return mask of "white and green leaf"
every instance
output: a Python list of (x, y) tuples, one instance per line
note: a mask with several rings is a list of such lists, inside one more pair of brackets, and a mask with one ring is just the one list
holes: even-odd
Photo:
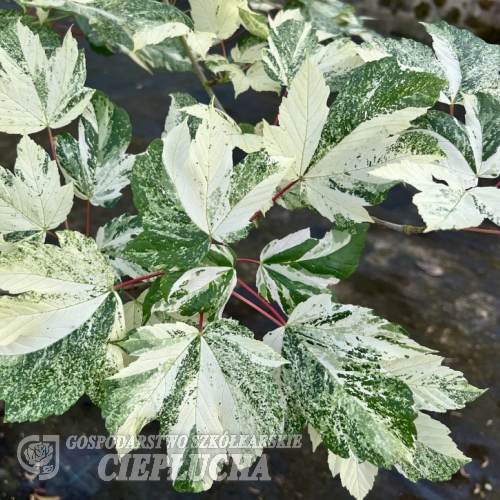
[(394, 464), (411, 459), (417, 434), (414, 421), (417, 416), (413, 408), (414, 402), (411, 390), (406, 384), (381, 366), (384, 360), (408, 359), (430, 352), (411, 340), (402, 328), (372, 315), (370, 310), (355, 306), (338, 304), (330, 295), (317, 295), (298, 305), (289, 318), (287, 325), (267, 335), (263, 340), (291, 363), (281, 369), (281, 382), (289, 403), (305, 418), (318, 434), (331, 452), (345, 459), (350, 458), (362, 463), (367, 461), (378, 467), (390, 468)]
[(432, 73), (441, 78), (445, 78), (448, 83), (439, 100), (448, 104), (462, 103), (462, 94), (475, 94), (479, 92), (485, 92), (498, 95), (500, 91), (500, 77), (498, 73), (498, 67), (500, 63), (500, 51), (499, 46), (488, 44), (469, 31), (460, 29), (443, 22), (432, 24), (422, 23), (433, 40), (434, 53), (426, 46), (417, 42), (405, 39), (397, 41), (388, 39), (376, 38), (368, 43), (361, 46), (360, 55), (365, 60), (374, 60), (382, 57), (395, 56), (403, 67)]
[(223, 242), (230, 242), (241, 238), (242, 231), (247, 230), (250, 224), (249, 219), (258, 211), (268, 207), (274, 191), (282, 179), (290, 161), (282, 158), (271, 157), (264, 153), (254, 153), (249, 155), (240, 163), (233, 168), (232, 155), (233, 144), (230, 136), (222, 125), (214, 108), (210, 106), (209, 117), (203, 120), (197, 131), (195, 140), (191, 141), (186, 121), (172, 130), (164, 140), (165, 145), (163, 159), (165, 167), (185, 211), (196, 225), (211, 238)]
[(51, 162), (46, 152), (26, 135), (21, 140), (17, 149), (18, 155), (14, 169), (14, 174), (0, 166), (0, 238), (2, 242), (0, 249), (5, 250), (24, 240), (36, 240), (43, 243), (47, 231), (55, 228), (65, 221), (73, 205), (73, 189), (71, 185), (61, 186), (56, 162)]
[(456, 445), (449, 436), (450, 431), (445, 425), (423, 413), (419, 412), (418, 416), (415, 423), (417, 429), (418, 437), (415, 450), (411, 460), (401, 464), (396, 465), (396, 469), (406, 477), (412, 481), (416, 482), (423, 478), (432, 481), (447, 481), (463, 466), (471, 461), (459, 451)]
[[(210, 238), (193, 223), (182, 206), (175, 186), (165, 169), (162, 158), (166, 153), (162, 140), (155, 140), (145, 153), (136, 157), (131, 180), (135, 206), (138, 210), (143, 230), (134, 240), (128, 243), (122, 254), (122, 258), (148, 270), (168, 270), (184, 268), (189, 266), (194, 267), (203, 259), (210, 249)], [(189, 143), (174, 145), (178, 153), (189, 150)]]
[[(38, 245), (30, 242), (19, 245), (15, 252), (2, 257), (0, 261), (0, 288), (16, 296), (4, 296), (0, 298), (0, 354), (5, 355), (25, 354), (49, 347), (73, 333), (94, 316), (109, 296), (115, 297), (114, 301), (120, 301), (113, 290), (115, 273), (105, 256), (99, 252), (94, 241), (85, 237), (77, 232), (58, 232), (60, 247), (52, 245)], [(115, 316), (117, 306), (113, 308)]]
[(333, 230), (327, 233), (322, 240), (311, 238), (309, 229), (302, 230), (292, 234), (280, 240), (274, 240), (263, 249), (260, 258), (260, 264), (257, 274), (257, 285), (260, 295), (270, 301), (277, 301), (285, 312), (290, 312), (300, 303), (315, 295), (328, 293), (328, 287), (337, 283), (342, 279), (346, 279), (356, 269), (364, 244), (367, 225), (356, 226), (355, 231), (345, 231)]
[(129, 184), (135, 156), (126, 154), (132, 135), (130, 120), (125, 110), (117, 107), (102, 92), (96, 92), (84, 112), (79, 124), (79, 137), (76, 141), (70, 134), (66, 133), (56, 136), (56, 150), (59, 164), (67, 180), (73, 183), (77, 197), (88, 201), (96, 206), (110, 207), (116, 204), (121, 196), (121, 190)]
[[(238, 467), (248, 467), (262, 452), (260, 445), (252, 446), (225, 445), (214, 448), (202, 448), (200, 437), (204, 435), (222, 436), (225, 432), (229, 435), (271, 435), (282, 432), (283, 414), (279, 402), (279, 390), (270, 373), (272, 369), (283, 364), (284, 360), (261, 342), (255, 341), (251, 332), (232, 320), (221, 320), (208, 326), (201, 333), (195, 328), (182, 323), (166, 324), (141, 328), (119, 344), (130, 354), (137, 356), (137, 360), (110, 379), (108, 396), (103, 411), (109, 431), (116, 436), (135, 437), (147, 423), (159, 419), (162, 435), (187, 436), (189, 445), (181, 450), (175, 445), (166, 449), (169, 455), (181, 454), (182, 460), (175, 461), (171, 472), (175, 487), (182, 491), (203, 491), (210, 487), (220, 467), (234, 454)], [(203, 477), (194, 478), (201, 452), (220, 459), (219, 466), (207, 471)], [(118, 453), (124, 454), (131, 450), (123, 447)]]
[[(478, 187), (479, 178), (492, 178), (500, 175), (500, 142), (494, 131), (499, 122), (500, 103), (491, 95), (480, 93), (472, 96), (463, 94), (463, 101), (466, 111), (466, 120), (465, 124), (442, 112), (433, 111), (414, 122), (414, 128), (436, 139), (440, 148), (446, 155), (435, 162), (421, 165), (417, 168), (406, 161), (398, 165), (389, 165), (375, 170), (372, 174), (385, 180), (400, 181), (413, 185), (421, 192), (415, 195), (413, 200), (427, 226), (426, 231), (453, 229), (460, 229), (479, 226), (485, 219), (489, 219), (496, 224), (500, 224), (500, 191), (492, 187)], [(447, 183), (438, 182), (434, 179)]]
[(465, 379), (461, 373), (441, 365), (443, 358), (439, 356), (427, 354), (406, 359), (399, 359), (381, 363), (381, 366), (395, 376), (399, 378), (408, 385), (412, 391), (416, 409), (438, 412), (463, 408), (465, 404), (479, 397), (484, 391), (471, 386)]
[(402, 134), (412, 126), (412, 121), (425, 113), (438, 97), (443, 81), (431, 75), (401, 69), (394, 59), (386, 58), (363, 66), (354, 72), (330, 109), (326, 120), (324, 116), (328, 94), (323, 90), (321, 100), (316, 100), (316, 89), (325, 89), (323, 77), (319, 72), (309, 69), (311, 62), (305, 64), (291, 86), (290, 96), (282, 105), (286, 117), (279, 127), (264, 126), (264, 142), (269, 153), (292, 157), (302, 154), (287, 174), (286, 179), (300, 181), (280, 201), (286, 206), (311, 206), (331, 220), (343, 225), (372, 220), (364, 206), (380, 203), (393, 183), (371, 175), (371, 171), (377, 167), (408, 160), (415, 164), (428, 163), (443, 155), (434, 138), (420, 134)]
[(134, 278), (146, 275), (147, 271), (143, 268), (135, 263), (128, 261), (123, 252), (128, 243), (144, 231), (139, 217), (128, 214), (123, 214), (109, 222), (98, 230), (96, 237), (97, 248), (106, 256), (113, 267), (118, 277), (127, 276)]
[(19, 22), (0, 30), (0, 131), (13, 134), (31, 134), (47, 128), (57, 129), (70, 123), (82, 113), (90, 100), (94, 91), (85, 87), (86, 71), (83, 51), (78, 50), (77, 43), (70, 33), (65, 36), (62, 46), (50, 52), (45, 51), (39, 35)]
[[(76, 329), (45, 348), (24, 354), (0, 356), (0, 399), (5, 400), (5, 422), (39, 421), (53, 415), (61, 415), (77, 402), (86, 392), (97, 405), (102, 403), (102, 384), (105, 379), (113, 375), (124, 366), (123, 352), (116, 346), (109, 345), (108, 341), (124, 333), (122, 304), (114, 294), (107, 296), (102, 303), (86, 321), (80, 323)], [(54, 328), (58, 327), (57, 322), (53, 322)]]

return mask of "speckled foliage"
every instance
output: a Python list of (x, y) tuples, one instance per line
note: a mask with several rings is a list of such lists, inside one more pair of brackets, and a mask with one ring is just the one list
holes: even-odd
[(13, 248), (13, 244), (26, 240), (44, 241), (46, 231), (57, 227), (65, 220), (73, 205), (73, 190), (72, 185), (61, 186), (56, 162), (51, 162), (46, 152), (26, 135), (20, 142), (17, 149), (18, 155), (14, 170), (14, 174), (0, 166), (0, 249), (5, 252)]
[(48, 127), (56, 129), (68, 124), (80, 115), (92, 97), (93, 90), (84, 87), (86, 72), (83, 52), (79, 52), (76, 42), (70, 34), (65, 37), (62, 46), (58, 48), (49, 56), (45, 53), (39, 36), (26, 27), (19, 21), (0, 30), (0, 132), (27, 134), (35, 133)]
[[(417, 415), (415, 408), (428, 409), (427, 398), (434, 399), (434, 395), (426, 396), (422, 388), (428, 386), (438, 391), (435, 371), (420, 365), (419, 395), (423, 400), (421, 405), (414, 407), (413, 388), (404, 382), (410, 378), (393, 368), (395, 362), (404, 360), (411, 366), (413, 359), (425, 357), (431, 351), (412, 342), (402, 328), (374, 316), (367, 309), (339, 304), (329, 295), (318, 295), (297, 306), (285, 326), (269, 334), (264, 341), (291, 363), (280, 369), (282, 385), (293, 408), (299, 415), (290, 418), (294, 422), (308, 421), (332, 453), (344, 458), (355, 458), (359, 463), (368, 462), (379, 467), (390, 467), (394, 464), (401, 464), (400, 468), (411, 479), (431, 478), (438, 469), (442, 475), (450, 476), (456, 471), (457, 461), (445, 459), (440, 451), (429, 452), (425, 457), (433, 462), (418, 466), (417, 462), (427, 450), (425, 446), (414, 444), (420, 439), (415, 422)], [(469, 386), (458, 373), (453, 382), (454, 388), (446, 384), (444, 395), (452, 396), (451, 407), (461, 406), (481, 393)], [(454, 455), (466, 460), (454, 447)]]
[(121, 196), (120, 191), (130, 183), (130, 176), (134, 162), (134, 156), (125, 153), (130, 143), (132, 135), (129, 117), (123, 109), (116, 107), (102, 92), (96, 92), (91, 101), (83, 113), (79, 126), (79, 141), (75, 140), (70, 134), (64, 133), (58, 136), (56, 142), (56, 151), (59, 164), (67, 180), (73, 183), (76, 196), (82, 199), (90, 201), (93, 205), (108, 207), (114, 206)]
[[(500, 226), (500, 189), (478, 184), (500, 176), (499, 50), (444, 23), (426, 26), (434, 41), (434, 50), (412, 41), (383, 40), (365, 28), (351, 8), (336, 0), (290, 0), (283, 9), (269, 1), (191, 0), (189, 15), (169, 4), (151, 0), (16, 0), (26, 12), (0, 11), (0, 131), (22, 135), (13, 172), (0, 167), (0, 397), (6, 401), (6, 422), (32, 421), (63, 413), (85, 393), (102, 409), (109, 432), (117, 438), (119, 457), (140, 446), (139, 433), (155, 419), (166, 437), (174, 488), (195, 493), (208, 489), (231, 458), (240, 470), (253, 464), (266, 446), (307, 428), (314, 448), (324, 443), (331, 471), (357, 500), (363, 499), (374, 485), (379, 468), (395, 468), (410, 480), (445, 481), (468, 461), (451, 440), (445, 426), (425, 413), (460, 409), (483, 392), (466, 382), (462, 374), (442, 365), (443, 357), (411, 340), (402, 328), (375, 316), (369, 309), (337, 302), (334, 285), (350, 276), (358, 265), (371, 222), (409, 233), (478, 226), (486, 218)], [(54, 29), (64, 20), (77, 23), (93, 49), (108, 55), (121, 51), (146, 69), (193, 70), (211, 98), (204, 103), (185, 93), (174, 93), (161, 137), (138, 156), (128, 154), (132, 133), (129, 116), (103, 93), (85, 87), (85, 62), (70, 29), (61, 42)], [(324, 235), (307, 228), (266, 243), (258, 261), (237, 255), (232, 244), (250, 237), (276, 201), (289, 210), (310, 208), (334, 223)], [(212, 89), (231, 81), (236, 97), (249, 90), (285, 93), (274, 123), (237, 123), (225, 110)], [(427, 227), (401, 226), (372, 217), (367, 207), (382, 202), (390, 189), (401, 181), (419, 189), (413, 200)], [(67, 219), (75, 196), (87, 201), (87, 234), (92, 234), (91, 204), (102, 210), (115, 206), (130, 183), (136, 212), (115, 215), (91, 237), (69, 230)], [(232, 295), (278, 326), (261, 341), (250, 331), (225, 315)], [(444, 112), (429, 110), (439, 101), (465, 108), (465, 124)], [(48, 129), (54, 160), (26, 135)], [(257, 291), (242, 281), (240, 262), (255, 264)], [(53, 138), (51, 129), (61, 128), (80, 117), (77, 139), (66, 131)], [(223, 42), (232, 36), (237, 40), (229, 52)], [(361, 36), (365, 43), (355, 43), (349, 35)]]
[(478, 92), (489, 92), (498, 96), (500, 92), (500, 76), (498, 70), (500, 63), (500, 48), (495, 45), (488, 44), (467, 31), (458, 29), (442, 22), (434, 24), (423, 24), (433, 40), (434, 54), (427, 46), (411, 40), (402, 40), (397, 42), (389, 39), (376, 39), (363, 45), (360, 51), (361, 57), (367, 61), (389, 56), (395, 56), (402, 66), (432, 73), (441, 78), (445, 78), (448, 83), (441, 96), (441, 101), (450, 104), (462, 102), (462, 94), (474, 94)]
[(500, 103), (489, 94), (478, 93), (474, 95), (462, 94), (466, 114), (465, 125), (449, 115), (438, 111), (432, 111), (414, 123), (414, 128), (436, 138), (441, 149), (447, 153), (447, 157), (439, 159), (435, 164), (422, 165), (417, 169), (407, 162), (397, 168), (390, 166), (377, 169), (373, 174), (385, 179), (398, 180), (414, 185), (421, 192), (414, 196), (414, 202), (427, 225), (426, 231), (442, 229), (459, 229), (480, 225), (486, 217), (496, 224), (500, 226), (500, 190), (494, 187), (479, 187), (479, 178), (494, 178), (500, 176), (500, 138), (496, 132), (500, 123)]
[[(155, 419), (160, 419), (162, 435), (188, 436), (188, 446), (184, 449), (174, 446), (166, 451), (173, 456), (181, 452), (183, 458), (171, 471), (174, 482), (180, 490), (203, 491), (216, 479), (217, 469), (193, 482), (187, 473), (197, 468), (190, 460), (201, 460), (200, 452), (220, 458), (220, 467), (226, 462), (225, 455), (237, 455), (239, 467), (247, 467), (259, 456), (266, 441), (256, 447), (228, 445), (203, 449), (200, 444), (204, 435), (221, 436), (226, 432), (230, 436), (247, 436), (270, 436), (282, 433), (282, 410), (279, 403), (279, 391), (269, 372), (286, 361), (265, 345), (253, 339), (253, 333), (231, 320), (221, 320), (210, 325), (201, 333), (195, 328), (182, 323), (141, 328), (120, 343), (127, 352), (138, 357), (136, 361), (111, 378), (109, 384), (113, 390), (103, 409), (108, 428), (117, 436), (137, 435), (144, 425)], [(130, 449), (121, 449), (119, 453), (127, 453)]]

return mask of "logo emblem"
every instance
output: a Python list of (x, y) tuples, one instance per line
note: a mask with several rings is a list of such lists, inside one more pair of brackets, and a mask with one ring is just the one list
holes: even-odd
[(24, 438), (20, 443), (18, 447), (17, 454), (18, 461), (25, 470), (31, 474), (38, 476), (40, 480), (47, 480), (53, 478), (57, 473), (59, 469), (59, 436), (53, 435), (32, 435)]

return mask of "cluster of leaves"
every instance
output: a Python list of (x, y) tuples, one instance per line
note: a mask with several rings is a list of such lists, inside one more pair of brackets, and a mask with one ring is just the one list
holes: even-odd
[[(449, 429), (425, 413), (460, 408), (481, 394), (458, 373), (441, 365), (442, 358), (412, 341), (402, 328), (377, 317), (365, 308), (338, 303), (330, 288), (356, 270), (369, 226), (373, 221), (366, 207), (382, 202), (390, 188), (402, 181), (421, 191), (413, 198), (429, 230), (477, 227), (486, 217), (500, 226), (500, 190), (479, 186), (479, 179), (500, 175), (500, 49), (443, 23), (426, 26), (434, 41), (435, 52), (417, 42), (384, 40), (365, 29), (349, 8), (334, 0), (294, 0), (281, 10), (265, 1), (191, 0), (191, 18), (172, 5), (149, 0), (18, 0), (38, 17), (15, 11), (0, 12), (0, 132), (22, 134), (14, 173), (0, 169), (0, 289), (9, 293), (0, 298), (0, 397), (6, 401), (6, 421), (34, 421), (65, 412), (84, 393), (100, 406), (111, 434), (135, 438), (145, 424), (158, 419), (164, 435), (289, 435), (308, 427), (315, 448), (322, 441), (328, 449), (330, 469), (356, 498), (362, 499), (372, 487), (378, 468), (395, 468), (411, 480), (446, 480), (467, 461), (449, 437)], [(201, 63), (221, 81), (232, 81), (237, 95), (251, 88), (258, 91), (287, 91), (279, 110), (279, 122), (240, 126), (214, 104), (200, 104), (187, 94), (174, 94), (163, 136), (138, 157), (126, 153), (131, 137), (130, 118), (102, 93), (85, 87), (85, 59), (69, 31), (61, 42), (51, 27), (56, 18), (73, 16), (93, 47), (126, 53), (145, 68), (194, 69), (208, 90)], [(269, 243), (261, 252), (256, 282), (258, 293), (278, 327), (259, 342), (248, 329), (222, 315), (238, 281), (237, 257), (230, 245), (245, 238), (275, 201), (290, 210), (308, 206), (336, 224), (322, 239), (312, 238), (308, 228)], [(57, 232), (58, 245), (45, 243), (46, 236), (66, 220), (76, 196), (97, 207), (112, 207), (130, 182), (138, 215), (123, 214), (99, 229), (95, 240), (70, 230)], [(251, 465), (266, 443), (251, 446), (167, 451), (184, 455), (171, 472), (176, 489), (200, 492), (210, 487), (214, 477), (191, 478), (202, 453), (235, 458), (241, 468)], [(53, 161), (27, 134), (61, 128), (80, 116), (78, 139), (64, 132), (55, 138)], [(465, 108), (465, 125), (447, 113), (430, 110), (438, 101)], [(127, 302), (122, 289), (140, 281), (148, 287), (137, 299)], [(228, 58), (222, 44), (244, 27)], [(232, 163), (235, 147), (247, 153), (241, 163)], [(351, 41), (351, 34), (364, 38), (360, 45)], [(269, 304), (278, 303), (287, 320)], [(224, 55), (211, 52), (221, 44)], [(62, 186), (58, 166), (66, 182)]]

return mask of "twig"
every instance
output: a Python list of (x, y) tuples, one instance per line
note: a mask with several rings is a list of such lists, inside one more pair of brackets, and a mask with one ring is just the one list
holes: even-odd
[(261, 264), (261, 262), (253, 259), (243, 258), (239, 258), (238, 257), (237, 262), (246, 262), (253, 263), (259, 265)]
[(500, 230), (481, 229), (479, 228), (469, 228), (465, 229), (462, 230), (466, 231), (475, 232), (492, 234), (496, 234), (500, 235)]
[(259, 312), (264, 316), (273, 322), (280, 327), (284, 326), (284, 324), (280, 322), (274, 317), (247, 299), (236, 292), (233, 291), (232, 294), (234, 296), (251, 307)]
[(164, 275), (164, 274), (163, 270), (159, 272), (140, 277), (120, 284), (120, 285), (115, 286), (113, 290), (116, 291), (120, 289), (125, 288), (129, 285), (131, 285), (159, 276)]
[(286, 324), (286, 320), (274, 309), (274, 307), (264, 299), (256, 292), (249, 286), (240, 279), (237, 279), (238, 284), (248, 291), (250, 293), (263, 304), (264, 304), (269, 311), (271, 311), (274, 316), (279, 320), (285, 324)]
[(86, 236), (89, 237), (90, 235), (90, 229), (91, 211), (91, 205), (90, 200), (87, 200), (87, 210), (86, 229)]
[[(300, 178), (291, 182), (281, 190), (272, 198), (272, 202), (274, 202), (279, 198), (287, 191), (292, 188), (295, 184), (301, 180)], [(262, 215), (262, 211), (257, 211), (249, 220), (249, 222), (253, 222), (256, 218)]]
[(185, 36), (180, 36), (179, 38), (183, 46), (190, 61), (194, 71), (203, 87), (212, 100), (213, 98), (215, 107), (225, 112), (224, 108), (213, 91), (201, 67), (196, 59), (187, 42)]
[(377, 224), (385, 227), (389, 229), (409, 235), (417, 234), (421, 234), (426, 230), (426, 226), (416, 226), (404, 224), (404, 225), (392, 223), (372, 216), (373, 221)]
[(129, 291), (143, 290), (149, 288), (152, 284), (152, 282), (140, 282), (140, 283), (129, 285), (125, 287), (122, 288), (122, 290)]

